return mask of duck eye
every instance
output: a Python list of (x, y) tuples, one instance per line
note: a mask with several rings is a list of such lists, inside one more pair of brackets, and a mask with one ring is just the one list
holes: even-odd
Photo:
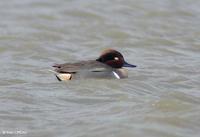
[(120, 58), (116, 57), (113, 59), (118, 61), (119, 59)]

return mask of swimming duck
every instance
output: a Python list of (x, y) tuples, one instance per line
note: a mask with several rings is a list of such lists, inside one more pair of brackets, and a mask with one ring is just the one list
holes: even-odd
[(83, 78), (83, 79), (88, 78), (111, 78), (120, 79), (129, 77), (127, 71), (122, 67), (129, 67), (133, 68), (137, 66), (127, 63), (124, 59), (124, 58), (121, 53), (113, 49), (108, 49), (104, 51), (103, 51), (99, 58), (98, 58), (95, 60), (82, 61), (75, 63), (56, 64), (52, 66), (55, 68), (53, 72), (54, 72), (56, 76), (59, 81), (66, 81), (74, 79), (78, 79)]

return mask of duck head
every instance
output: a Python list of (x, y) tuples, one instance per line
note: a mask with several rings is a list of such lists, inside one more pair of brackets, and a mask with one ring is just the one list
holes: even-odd
[(106, 49), (108, 50), (103, 51), (99, 58), (95, 60), (100, 62), (106, 64), (112, 67), (112, 68), (116, 68), (129, 67), (137, 67), (134, 65), (130, 64), (125, 61), (123, 55), (119, 52), (115, 50), (111, 49)]

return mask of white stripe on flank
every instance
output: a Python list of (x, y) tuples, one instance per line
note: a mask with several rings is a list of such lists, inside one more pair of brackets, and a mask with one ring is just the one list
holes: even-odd
[(114, 75), (117, 79), (120, 79), (120, 76), (114, 71), (112, 71)]

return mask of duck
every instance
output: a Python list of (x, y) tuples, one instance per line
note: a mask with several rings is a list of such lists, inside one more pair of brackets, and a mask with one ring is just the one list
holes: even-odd
[(127, 78), (128, 76), (127, 70), (123, 67), (127, 67), (134, 68), (137, 66), (135, 65), (133, 65), (126, 62), (123, 56), (119, 51), (112, 49), (105, 49), (101, 54), (96, 60), (89, 60), (81, 61), (73, 63), (55, 64), (52, 66), (54, 69), (55, 70), (51, 70), (59, 81), (67, 81), (77, 79), (97, 78), (104, 79), (120, 79)]

